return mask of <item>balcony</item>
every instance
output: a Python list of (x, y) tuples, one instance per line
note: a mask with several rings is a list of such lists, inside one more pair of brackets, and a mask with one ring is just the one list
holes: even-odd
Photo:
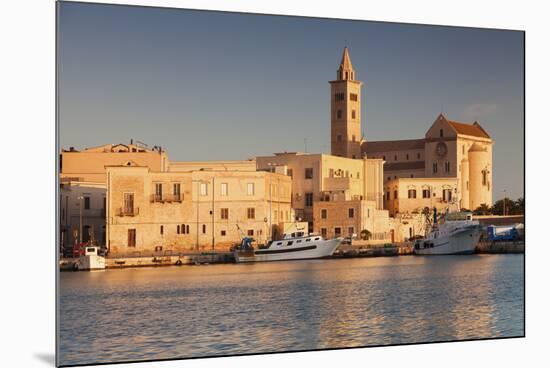
[(183, 197), (184, 197), (182, 193), (177, 193), (179, 194), (152, 194), (151, 197), (151, 203), (168, 203), (175, 202), (179, 203), (183, 201)]
[(124, 208), (119, 208), (116, 212), (116, 216), (123, 217), (133, 217), (139, 215), (139, 209), (138, 207), (130, 208), (126, 208), (122, 207)]

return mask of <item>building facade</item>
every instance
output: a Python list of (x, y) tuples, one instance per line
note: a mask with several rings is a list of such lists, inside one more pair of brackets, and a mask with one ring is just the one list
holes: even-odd
[(175, 169), (164, 172), (156, 172), (147, 167), (133, 166), (107, 166), (108, 191), (107, 204), (107, 246), (111, 254), (144, 253), (158, 251), (169, 251), (178, 252), (194, 250), (227, 250), (245, 236), (250, 236), (263, 243), (285, 231), (285, 227), (292, 223), (294, 215), (291, 208), (291, 182), (289, 176), (257, 170), (255, 162), (233, 162), (227, 161), (219, 164), (211, 163), (204, 167), (198, 168), (196, 163), (179, 163), (169, 167)]
[[(393, 198), (394, 191), (401, 195), (411, 190), (420, 190), (424, 187), (433, 187), (431, 192), (432, 200), (442, 200), (438, 203), (452, 204), (459, 208), (474, 210), (482, 204), (492, 205), (492, 150), (493, 142), (490, 136), (478, 122), (466, 123), (449, 120), (442, 114), (437, 117), (422, 139), (417, 139), (386, 141), (364, 141), (361, 132), (361, 90), (362, 82), (356, 80), (356, 74), (351, 62), (349, 50), (345, 47), (337, 74), (337, 79), (331, 82), (331, 151), (332, 155), (353, 159), (378, 158), (384, 161), (385, 203), (391, 214), (416, 210), (416, 206), (427, 201), (406, 197)], [(432, 179), (449, 179), (436, 181), (444, 183), (445, 188), (439, 188)], [(449, 196), (447, 185), (453, 190), (449, 197), (444, 197), (441, 191), (445, 189), (445, 196)], [(414, 184), (410, 181), (398, 181), (399, 178), (414, 179)]]
[(356, 235), (365, 230), (370, 234), (369, 239), (373, 241), (387, 242), (390, 237), (388, 211), (383, 209), (383, 161), (379, 159), (352, 159), (333, 155), (321, 154), (308, 154), (296, 152), (289, 152), (256, 158), (258, 170), (278, 171), (292, 178), (292, 205), (298, 221), (305, 221), (313, 231), (329, 238), (334, 237)]
[[(401, 185), (409, 186), (414, 185), (417, 189), (423, 186), (431, 186), (434, 179), (450, 179), (445, 185), (451, 186), (453, 190), (450, 196), (444, 196), (440, 190), (432, 190), (432, 196), (448, 204), (452, 203), (458, 208), (474, 210), (483, 204), (492, 205), (492, 151), (493, 141), (485, 130), (476, 122), (469, 124), (448, 120), (444, 115), (440, 114), (422, 139), (395, 141), (366, 142), (363, 146), (364, 152), (370, 157), (379, 157), (386, 161), (384, 178), (386, 189), (386, 197), (388, 190), (393, 193), (396, 189), (401, 193), (407, 192), (407, 188), (402, 188)], [(397, 207), (393, 205), (391, 210), (403, 212), (415, 207), (415, 201), (409, 201), (405, 198), (401, 198)], [(415, 179), (406, 181), (396, 179)], [(457, 181), (453, 186), (452, 180)]]

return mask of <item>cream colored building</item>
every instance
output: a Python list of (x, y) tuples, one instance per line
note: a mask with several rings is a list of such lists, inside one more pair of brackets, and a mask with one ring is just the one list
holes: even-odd
[(60, 245), (64, 249), (64, 253), (70, 253), (73, 245), (81, 242), (95, 241), (97, 245), (104, 246), (106, 243), (106, 229), (105, 222), (106, 200), (106, 187), (105, 183), (84, 182), (62, 180), (60, 185), (59, 196), (60, 234)]
[[(492, 151), (493, 141), (485, 130), (476, 122), (469, 124), (448, 120), (444, 115), (440, 114), (422, 139), (397, 141), (366, 142), (363, 146), (364, 152), (370, 157), (378, 157), (386, 160), (385, 171), (385, 181), (386, 187), (391, 186), (391, 191), (403, 183), (411, 185), (408, 181), (395, 181), (399, 178), (414, 178), (415, 186), (431, 185), (432, 179), (456, 179), (456, 186), (453, 190), (452, 198), (460, 208), (474, 210), (482, 204), (492, 205)], [(408, 200), (399, 200), (399, 208), (392, 207), (393, 211), (406, 211), (411, 207), (415, 207), (414, 203), (407, 204)], [(435, 197), (442, 197), (438, 189), (431, 194)], [(406, 188), (399, 188), (400, 192), (406, 191)]]
[[(492, 202), (492, 139), (479, 123), (465, 123), (449, 120), (441, 114), (437, 118), (422, 139), (387, 141), (365, 141), (361, 134), (361, 82), (356, 79), (356, 73), (352, 65), (349, 50), (345, 47), (335, 82), (331, 80), (331, 151), (333, 155), (354, 159), (367, 158), (378, 158), (385, 161), (384, 174), (387, 207), (392, 214), (409, 211), (418, 205), (418, 198), (399, 197), (387, 199), (388, 186), (392, 195), (394, 190), (403, 193), (412, 183), (394, 180), (401, 178), (415, 179), (414, 186), (420, 188), (434, 185), (434, 178), (446, 179), (455, 179), (456, 184), (450, 180), (441, 185), (453, 187), (452, 198), (459, 207), (472, 210), (484, 203), (490, 206)], [(437, 199), (439, 190), (436, 184), (431, 194)]]
[(156, 172), (146, 167), (130, 165), (107, 167), (108, 196), (107, 201), (107, 230), (108, 248), (112, 254), (139, 252), (168, 251), (179, 252), (191, 250), (227, 249), (232, 245), (239, 242), (243, 235), (253, 237), (261, 243), (272, 237), (270, 227), (275, 236), (284, 231), (294, 216), (291, 207), (291, 181), (288, 176), (256, 170), (256, 163), (252, 161), (224, 161), (220, 162), (189, 163), (179, 162), (170, 164), (167, 172)]
[(296, 152), (288, 152), (256, 158), (258, 169), (280, 172), (292, 178), (292, 206), (299, 221), (307, 221), (310, 229), (327, 237), (347, 236), (357, 234), (366, 229), (372, 236), (370, 240), (387, 241), (390, 236), (388, 217), (388, 211), (383, 210), (383, 184), (382, 179), (383, 161), (379, 159), (352, 159), (324, 154), (308, 154)]

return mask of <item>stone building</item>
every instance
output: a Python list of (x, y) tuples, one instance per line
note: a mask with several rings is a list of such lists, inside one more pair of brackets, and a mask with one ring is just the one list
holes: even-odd
[[(349, 50), (345, 47), (335, 82), (331, 80), (331, 154), (352, 159), (369, 158), (378, 158), (385, 161), (384, 169), (385, 205), (391, 214), (417, 210), (416, 206), (425, 204), (427, 198), (414, 197), (414, 191), (426, 194), (425, 190), (431, 187), (430, 200), (437, 202), (442, 207), (453, 203), (458, 207), (472, 210), (484, 203), (488, 205), (492, 205), (492, 139), (478, 122), (464, 123), (450, 120), (440, 114), (422, 139), (383, 141), (365, 141), (361, 134), (361, 82), (356, 79), (356, 73), (352, 65)], [(393, 197), (394, 192), (401, 197)], [(396, 180), (405, 178), (414, 180)]]
[(256, 158), (258, 170), (277, 170), (292, 178), (292, 205), (298, 220), (308, 222), (310, 229), (327, 237), (334, 237), (358, 234), (364, 230), (368, 231), (371, 240), (383, 242), (390, 238), (390, 232), (388, 218), (388, 211), (383, 209), (383, 185), (382, 181), (383, 161), (379, 159), (354, 159), (324, 154), (308, 154), (296, 152), (289, 152)]
[[(371, 157), (379, 157), (386, 161), (384, 174), (387, 208), (393, 213), (414, 210), (419, 197), (401, 196), (396, 203), (393, 197), (395, 190), (402, 195), (415, 191), (425, 193), (426, 187), (433, 187), (430, 196), (442, 207), (454, 204), (459, 208), (474, 210), (482, 204), (492, 205), (492, 139), (479, 123), (469, 124), (448, 120), (444, 115), (440, 114), (422, 139), (394, 141), (365, 142), (363, 146), (364, 153)], [(443, 183), (441, 188), (432, 184)]]
[(145, 144), (130, 142), (130, 144), (110, 144), (78, 150), (72, 147), (67, 150), (62, 150), (59, 157), (60, 167), (59, 213), (60, 217), (60, 245), (65, 253), (70, 253), (72, 245), (93, 240), (100, 246), (106, 246), (106, 223), (105, 219), (107, 184), (105, 166), (110, 165), (140, 165), (149, 167), (156, 171), (163, 171), (167, 169), (168, 159), (167, 155), (160, 147), (148, 148)]
[(138, 252), (169, 251), (178, 252), (192, 250), (227, 249), (232, 245), (239, 242), (243, 235), (250, 236), (263, 243), (281, 233), (294, 224), (294, 215), (291, 208), (291, 179), (285, 175), (256, 170), (256, 161), (224, 161), (220, 162), (187, 163), (181, 162), (169, 164), (167, 171), (157, 172), (147, 167), (133, 165), (107, 166), (107, 230), (108, 248), (111, 254), (117, 254)]

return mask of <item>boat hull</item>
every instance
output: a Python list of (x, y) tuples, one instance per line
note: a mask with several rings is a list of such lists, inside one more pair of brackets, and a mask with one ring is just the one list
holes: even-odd
[(330, 240), (317, 241), (307, 245), (293, 247), (289, 247), (285, 249), (256, 249), (249, 251), (236, 250), (234, 253), (236, 262), (240, 263), (245, 262), (259, 262), (274, 261), (293, 260), (314, 259), (328, 257), (332, 255), (341, 242), (341, 239), (332, 239)]
[(474, 226), (458, 231), (448, 236), (444, 236), (436, 239), (422, 240), (415, 245), (414, 254), (419, 255), (450, 255), (473, 254), (476, 246), (479, 241), (481, 234), (481, 232), (478, 226)]

